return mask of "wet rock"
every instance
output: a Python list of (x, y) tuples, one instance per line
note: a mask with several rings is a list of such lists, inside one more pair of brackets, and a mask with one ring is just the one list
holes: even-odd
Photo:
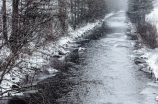
[(60, 58), (62, 56), (58, 55), (54, 55), (53, 58)]
[(12, 80), (15, 80), (15, 78), (12, 78)]
[(87, 50), (85, 48), (79, 47), (78, 52), (81, 53), (85, 52)]
[(51, 59), (51, 66), (55, 69), (59, 70), (60, 71), (65, 71), (63, 70), (67, 69), (66, 62), (65, 62), (61, 60), (56, 59), (58, 58), (55, 58)]
[(12, 85), (12, 89), (17, 89), (20, 88), (16, 85)]
[(70, 53), (70, 54), (65, 57), (67, 58), (65, 58), (67, 62), (73, 62), (77, 63), (79, 58), (78, 49), (76, 49), (71, 52)]
[(136, 64), (146, 63), (147, 62), (143, 59), (136, 58), (134, 61), (135, 61), (135, 65)]
[(64, 52), (60, 50), (58, 51), (59, 53), (59, 55), (66, 55), (66, 52)]
[(19, 98), (15, 97), (13, 97), (13, 98), (9, 100), (7, 104), (27, 104), (25, 101)]

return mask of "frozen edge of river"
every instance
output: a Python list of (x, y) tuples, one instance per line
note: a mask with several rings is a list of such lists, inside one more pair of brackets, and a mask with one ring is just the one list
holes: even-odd
[[(139, 62), (138, 63), (139, 69), (144, 72), (147, 73), (151, 74), (152, 73), (155, 75), (150, 77), (152, 77), (152, 79), (154, 79), (158, 78), (158, 55), (157, 51), (158, 53), (158, 48), (154, 49), (150, 49), (145, 46), (146, 45), (141, 44), (139, 37), (137, 36), (138, 38), (139, 39), (135, 41), (138, 42), (137, 46), (142, 48), (136, 49), (133, 50), (134, 56), (129, 56), (131, 57), (135, 57), (135, 63)], [(155, 96), (155, 100), (157, 100), (158, 102), (158, 96), (156, 96), (158, 87), (158, 82), (156, 81), (155, 83), (154, 81), (152, 82), (147, 84), (148, 87), (141, 92), (139, 93), (141, 94), (148, 95), (153, 97)], [(128, 34), (133, 35), (139, 35), (137, 34), (136, 33), (136, 29), (135, 25), (129, 22), (128, 21), (128, 26), (130, 30), (130, 33)], [(155, 16), (151, 14), (155, 13), (156, 12), (152, 12), (152, 13), (146, 16), (146, 18), (152, 18), (149, 16)], [(157, 28), (158, 30), (158, 27)], [(153, 78), (154, 77), (156, 78)]]

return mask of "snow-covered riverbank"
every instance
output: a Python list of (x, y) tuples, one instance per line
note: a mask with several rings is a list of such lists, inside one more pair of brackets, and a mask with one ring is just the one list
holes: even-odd
[[(16, 91), (8, 91), (12, 89), (13, 85), (14, 85), (20, 88), (22, 87), (24, 87), (17, 84), (24, 80), (25, 80), (26, 76), (33, 77), (34, 79), (30, 78), (31, 82), (33, 79), (34, 81), (30, 83), (32, 83), (36, 84), (37, 82), (49, 77), (56, 75), (54, 74), (52, 74), (58, 71), (50, 65), (51, 63), (51, 58), (56, 57), (60, 57), (57, 59), (62, 60), (64, 60), (66, 53), (67, 55), (70, 51), (68, 50), (77, 39), (83, 36), (89, 31), (93, 30), (96, 27), (101, 26), (104, 20), (117, 13), (109, 13), (111, 14), (107, 14), (104, 19), (100, 20), (97, 21), (93, 23), (89, 23), (86, 25), (82, 27), (75, 30), (71, 30), (73, 29), (69, 28), (68, 36), (64, 37), (61, 38), (54, 42), (48, 43), (45, 47), (39, 48), (38, 48), (32, 52), (32, 55), (25, 54), (21, 55), (20, 56), (19, 60), (16, 62), (23, 61), (27, 64), (23, 64), (23, 65), (21, 68), (15, 67), (10, 72), (10, 73), (5, 74), (4, 79), (1, 84), (2, 92), (0, 93), (7, 91), (9, 92), (4, 93), (3, 96), (8, 96), (8, 94), (15, 95), (23, 95), (23, 93), (19, 93)], [(4, 56), (4, 53), (7, 53), (6, 57), (9, 56), (10, 52), (10, 51), (7, 47), (4, 52), (1, 52), (1, 56)], [(33, 42), (32, 45), (30, 42), (30, 48), (33, 47), (35, 47), (34, 46)], [(41, 73), (36, 76), (36, 75), (37, 72), (39, 72)], [(36, 72), (37, 71), (34, 69), (41, 70)], [(47, 73), (45, 74), (44, 72), (46, 71)], [(81, 47), (78, 48), (81, 49)], [(49, 73), (49, 75), (46, 74)], [(35, 74), (35, 77), (32, 76), (34, 76)]]
[[(153, 82), (157, 82), (155, 84), (151, 84), (149, 85), (150, 87), (153, 86), (158, 86), (158, 79), (157, 81), (158, 75), (158, 48), (152, 49), (150, 49), (143, 44), (138, 40), (139, 41), (136, 47), (140, 47), (139, 46), (142, 48), (135, 49), (133, 52), (135, 55), (135, 63), (139, 65), (140, 66), (140, 70), (144, 71), (145, 72), (153, 74), (152, 79), (153, 77)], [(158, 1), (155, 1), (154, 4), (154, 8), (152, 12), (151, 10), (151, 13), (147, 15), (146, 16), (146, 22), (148, 22), (154, 26), (156, 26), (156, 27), (158, 31)], [(131, 27), (133, 33), (131, 34), (135, 34), (136, 32), (136, 27), (133, 25), (129, 23), (129, 27)], [(150, 91), (150, 93), (154, 93), (158, 92), (154, 89), (155, 90), (148, 90), (146, 94), (148, 95)], [(155, 94), (156, 100), (158, 100), (156, 96)], [(151, 89), (153, 89), (152, 87)]]

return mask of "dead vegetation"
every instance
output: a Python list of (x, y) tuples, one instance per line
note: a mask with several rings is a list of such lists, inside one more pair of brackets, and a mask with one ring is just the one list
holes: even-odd
[(142, 43), (143, 43), (148, 47), (152, 49), (156, 48), (158, 46), (157, 37), (158, 37), (157, 34), (157, 30), (156, 26), (151, 24), (147, 22), (142, 22), (144, 23), (140, 23), (136, 26), (138, 35), (140, 35), (140, 36)]
[[(56, 44), (53, 43), (63, 36), (68, 36), (68, 25), (74, 29), (78, 28), (88, 23), (104, 17), (106, 12), (105, 5), (105, 0), (98, 0), (97, 2), (94, 0), (36, 0), (14, 0), (10, 1), (6, 0), (2, 0), (2, 8), (0, 12), (0, 23), (3, 25), (0, 25), (0, 75), (1, 73), (0, 80), (0, 84), (3, 84), (0, 88), (4, 91), (0, 92), (0, 96), (6, 93), (11, 93), (11, 89), (6, 89), (2, 87), (10, 86), (14, 85), (20, 87), (21, 85), (26, 83), (18, 83), (22, 80), (26, 81), (31, 80), (30, 85), (33, 82), (34, 76), (37, 71), (34, 69), (46, 70), (46, 68), (50, 68), (52, 64), (51, 64), (50, 60), (56, 52)], [(57, 56), (65, 54), (65, 53), (60, 51)], [(21, 79), (17, 82), (14, 82), (18, 79), (14, 80), (17, 78)], [(5, 78), (8, 81), (3, 82)], [(11, 78), (13, 77), (15, 77), (13, 81)], [(7, 5), (10, 4), (10, 6)]]

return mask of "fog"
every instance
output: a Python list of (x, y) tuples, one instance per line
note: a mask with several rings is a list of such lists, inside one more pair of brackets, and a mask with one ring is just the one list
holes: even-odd
[(106, 0), (107, 2), (107, 8), (109, 12), (114, 12), (122, 10), (127, 10), (127, 6), (128, 0)]

